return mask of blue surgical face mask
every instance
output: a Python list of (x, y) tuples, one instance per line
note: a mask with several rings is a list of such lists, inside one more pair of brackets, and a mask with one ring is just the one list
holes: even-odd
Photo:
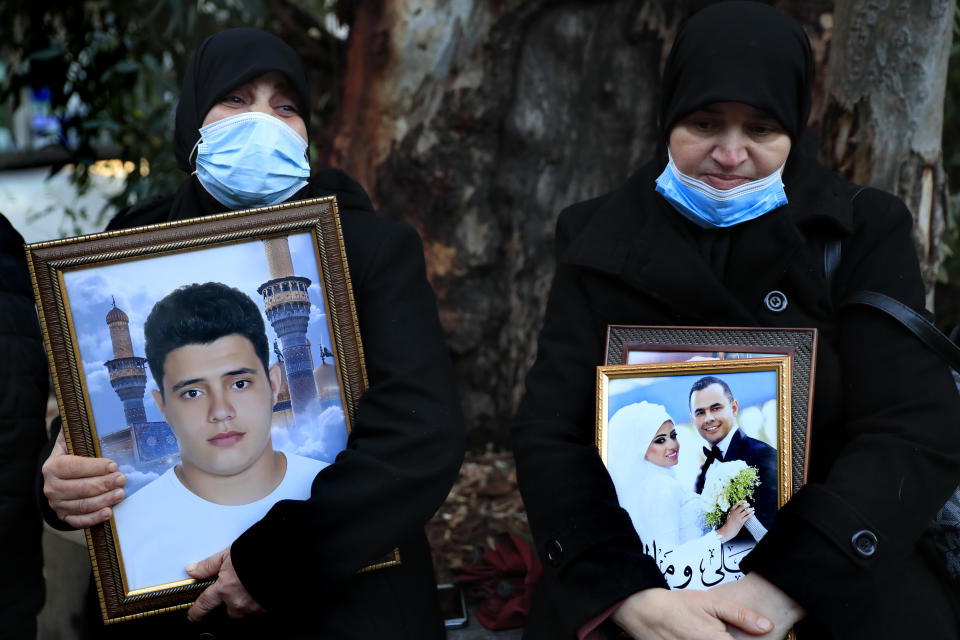
[(231, 209), (249, 208), (277, 204), (287, 199), (307, 184), (310, 169), (306, 154), (307, 144), (294, 130), (274, 116), (258, 112), (248, 112), (220, 120), (199, 129), (200, 139), (195, 146), (197, 152), (195, 173), (203, 187), (218, 201)]
[(704, 228), (717, 228), (728, 227), (754, 219), (787, 203), (787, 199), (781, 177), (783, 166), (765, 178), (748, 182), (728, 190), (717, 189), (704, 182), (681, 173), (668, 150), (669, 161), (666, 168), (656, 181), (656, 190), (679, 212), (692, 222)]

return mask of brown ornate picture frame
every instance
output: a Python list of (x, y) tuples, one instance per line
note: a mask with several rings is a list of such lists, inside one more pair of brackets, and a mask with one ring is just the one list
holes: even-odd
[[(739, 564), (772, 525), (777, 511), (796, 491), (792, 473), (793, 445), (799, 431), (791, 420), (791, 391), (790, 356), (599, 366), (597, 370), (596, 446), (616, 488), (618, 501), (631, 518), (646, 553), (654, 559), (671, 589), (707, 589), (742, 578)], [(753, 510), (747, 521), (734, 528), (736, 511), (740, 500), (747, 500)], [(718, 445), (718, 457), (712, 460), (707, 454), (711, 445)], [(749, 490), (738, 494), (738, 487), (750, 483)]]
[[(607, 333), (605, 364), (610, 365), (646, 362), (681, 362), (693, 359), (714, 359), (723, 360), (783, 355), (790, 358), (792, 446), (791, 473), (794, 486), (800, 487), (806, 480), (809, 451), (808, 425), (813, 408), (813, 395), (818, 338), (817, 329), (810, 328), (700, 327), (621, 325), (609, 325)], [(636, 357), (642, 353), (648, 357)]]
[[(367, 386), (363, 352), (335, 197), (328, 197), (220, 215), (27, 245), (26, 251), (68, 451), (74, 455), (113, 458), (127, 476), (126, 495), (107, 522), (85, 530), (103, 618), (107, 624), (188, 607), (213, 580), (197, 581), (182, 574), (182, 558), (165, 565), (166, 552), (148, 549), (152, 543), (162, 548), (163, 537), (144, 545), (145, 498), (135, 502), (140, 490), (156, 505), (161, 484), (177, 485), (180, 446), (173, 428), (147, 391), (157, 388), (145, 356), (143, 322), (159, 300), (185, 284), (222, 283), (253, 300), (262, 315), (270, 350), (268, 376), (273, 395), (267, 394), (269, 423), (256, 426), (275, 451), (283, 452), (284, 478), (291, 477), (296, 464), (308, 497), (311, 478), (344, 448), (359, 398)], [(363, 571), (400, 563), (397, 550)], [(239, 532), (253, 522), (238, 521)]]

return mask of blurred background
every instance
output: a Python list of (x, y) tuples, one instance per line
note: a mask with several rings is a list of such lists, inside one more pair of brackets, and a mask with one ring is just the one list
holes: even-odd
[[(660, 69), (678, 26), (687, 15), (712, 2), (700, 0), (156, 0), (57, 2), (6, 0), (0, 12), (0, 210), (30, 243), (100, 230), (119, 209), (145, 197), (170, 193), (183, 178), (172, 155), (173, 114), (188, 54), (210, 33), (234, 26), (255, 26), (282, 36), (306, 61), (312, 81), (311, 157), (315, 163), (341, 167), (364, 184), (382, 215), (413, 223), (424, 240), (428, 269), (460, 386), (471, 450), (456, 487), (428, 529), (442, 581), (507, 531), (528, 536), (509, 449), (508, 424), (523, 392), (523, 377), (532, 362), (553, 265), (552, 238), (556, 216), (563, 207), (618, 187), (654, 150)], [(960, 192), (960, 130), (956, 98), (960, 93), (960, 46), (952, 43), (958, 24), (954, 0), (782, 0), (771, 2), (802, 22), (813, 44), (818, 74), (810, 125), (823, 138), (822, 160), (851, 179), (891, 191), (905, 200), (917, 219), (915, 240), (932, 307), (943, 330), (954, 333), (960, 317)], [(47, 543), (48, 609), (62, 593), (83, 594), (88, 572), (84, 548), (58, 537)], [(42, 638), (70, 637), (60, 613), (44, 617)], [(79, 549), (80, 569), (56, 560), (73, 548)]]

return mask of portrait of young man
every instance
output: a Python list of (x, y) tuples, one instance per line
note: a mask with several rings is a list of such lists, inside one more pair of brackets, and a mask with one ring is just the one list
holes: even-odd
[(223, 550), (281, 499), (308, 499), (313, 478), (328, 463), (274, 450), (271, 438), (272, 413), (281, 384), (280, 367), (268, 365), (269, 349), (264, 323), (257, 305), (244, 293), (217, 282), (182, 286), (155, 304), (144, 326), (147, 361), (158, 388), (151, 391), (154, 401), (176, 438), (181, 462), (114, 507), (118, 541), (128, 589), (135, 590), (187, 580), (186, 566)]

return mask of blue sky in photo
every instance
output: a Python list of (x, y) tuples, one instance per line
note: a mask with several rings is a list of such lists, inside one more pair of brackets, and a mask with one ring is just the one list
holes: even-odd
[[(695, 374), (664, 377), (630, 378), (610, 380), (609, 395), (608, 420), (621, 408), (632, 403), (646, 401), (664, 406), (675, 422), (691, 422), (688, 400), (691, 386), (699, 379), (709, 374)], [(753, 372), (723, 373), (716, 376), (725, 381), (741, 407), (759, 404), (776, 397), (776, 371), (771, 371)]]
[[(65, 304), (70, 308), (98, 438), (125, 427), (121, 402), (111, 387), (105, 362), (114, 358), (105, 317), (112, 307), (111, 298), (115, 298), (116, 304), (130, 318), (130, 333), (135, 356), (145, 357), (143, 324), (155, 303), (179, 286), (194, 283), (221, 282), (247, 293), (256, 303), (263, 315), (263, 301), (256, 289), (270, 278), (262, 241), (255, 240), (150, 258), (132, 260), (114, 264), (76, 269), (63, 272), (66, 294)], [(312, 236), (305, 232), (288, 236), (295, 275), (310, 278), (311, 317), (308, 329), (316, 366), (320, 361), (318, 348), (321, 344), (332, 350)], [(153, 402), (150, 391), (157, 387), (148, 369), (144, 403), (148, 421), (160, 421), (162, 417)], [(264, 315), (272, 363), (276, 360), (272, 347), (276, 334)]]

